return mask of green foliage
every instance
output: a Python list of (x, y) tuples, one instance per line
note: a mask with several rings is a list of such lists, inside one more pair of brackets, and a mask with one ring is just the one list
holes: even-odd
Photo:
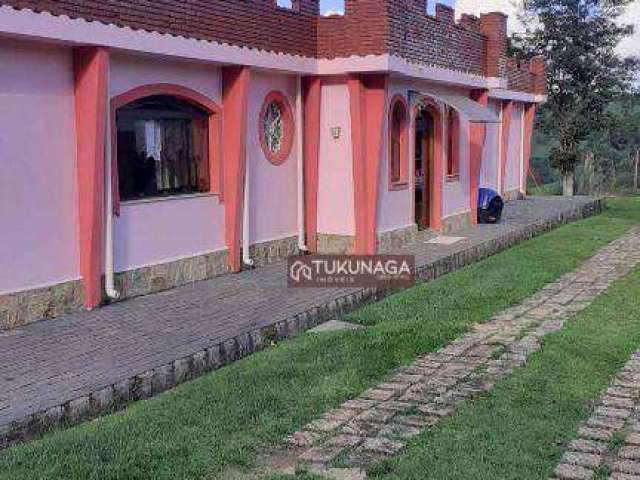
[(562, 173), (573, 172), (581, 156), (581, 144), (594, 132), (603, 129), (602, 115), (613, 100), (617, 100), (630, 91), (638, 65), (637, 59), (620, 57), (615, 49), (621, 40), (633, 33), (633, 26), (619, 24), (619, 17), (631, 0), (526, 0), (524, 17), (527, 33), (518, 37), (518, 46), (524, 56), (543, 55), (547, 61), (549, 100), (540, 117), (540, 125), (555, 142), (551, 157), (552, 165)]

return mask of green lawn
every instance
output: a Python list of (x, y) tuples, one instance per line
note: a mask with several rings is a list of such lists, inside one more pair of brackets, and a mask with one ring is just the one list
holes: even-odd
[(317, 335), (307, 334), (184, 385), (151, 400), (133, 405), (125, 411), (64, 431), (53, 433), (38, 441), (16, 447), (0, 454), (0, 479), (124, 479), (225, 478), (230, 469), (251, 467), (259, 454), (316, 416), (361, 392), (398, 366), (411, 362), (418, 354), (437, 349), (456, 338), (474, 323), (486, 321), (492, 314), (525, 298), (560, 275), (575, 268), (598, 249), (640, 221), (640, 200), (618, 198), (604, 215), (566, 226), (428, 284), (421, 285), (364, 308), (350, 316), (350, 320), (370, 325), (366, 331)]
[(528, 365), (494, 388), (490, 393), (479, 400), (465, 403), (452, 419), (428, 432), (411, 445), (405, 454), (378, 466), (371, 477), (380, 480), (473, 479), (477, 480), (548, 479), (568, 442), (575, 437), (578, 427), (590, 415), (593, 404), (610, 383), (612, 378), (640, 346), (640, 267), (599, 298), (586, 310), (573, 319), (564, 331), (546, 337), (543, 350), (534, 355)]

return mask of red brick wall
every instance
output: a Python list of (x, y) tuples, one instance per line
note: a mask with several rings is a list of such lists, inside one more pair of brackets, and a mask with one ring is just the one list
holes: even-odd
[(316, 56), (316, 25), (319, 8), (319, 0), (299, 0), (299, 12), (275, 7), (275, 0), (74, 0), (1, 0), (0, 5), (6, 5), (21, 9), (26, 8), (36, 11), (46, 11), (56, 15), (66, 15), (72, 18), (80, 17), (92, 21), (194, 38), (307, 56)]
[(511, 89), (539, 93), (545, 92), (544, 64), (536, 61), (523, 69), (514, 64), (506, 65), (506, 16), (500, 13), (492, 13), (476, 17), (464, 14), (459, 24), (455, 22), (455, 12), (449, 7), (437, 4), (435, 17), (426, 14), (426, 0), (345, 0), (345, 15), (341, 17), (319, 17), (319, 0), (293, 0), (294, 9), (290, 10), (275, 7), (277, 0), (19, 0), (0, 0), (0, 4), (50, 13), (151, 31), (262, 49), (270, 51), (324, 58), (347, 57), (353, 55), (379, 55), (387, 53), (406, 58), (410, 62), (437, 66), (479, 75), (506, 76)]
[(389, 0), (390, 22), (390, 53), (401, 56), (412, 62), (429, 64), (480, 75), (484, 74), (485, 38), (473, 29), (467, 29), (454, 22), (454, 11), (443, 5), (436, 5), (436, 18), (426, 14), (426, 6), (424, 2), (397, 0)]
[(345, 16), (321, 17), (318, 21), (318, 48), (317, 53), (319, 57), (326, 58), (347, 57), (353, 55), (384, 54), (388, 52), (389, 24), (387, 13), (387, 0), (345, 0)]
[(546, 79), (546, 72), (543, 58), (537, 57), (530, 62), (525, 62), (519, 63), (514, 59), (511, 58), (507, 60), (505, 68), (505, 73), (508, 83), (508, 89), (523, 92), (539, 94), (547, 94)]

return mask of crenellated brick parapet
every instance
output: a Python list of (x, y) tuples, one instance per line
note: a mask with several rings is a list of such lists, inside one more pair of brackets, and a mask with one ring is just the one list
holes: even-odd
[(316, 26), (319, 13), (319, 0), (293, 0), (293, 9), (278, 8), (275, 0), (166, 0), (161, 2), (130, 0), (111, 0), (106, 2), (98, 0), (1, 0), (0, 4), (20, 9), (28, 9), (38, 12), (47, 12), (57, 16), (65, 16), (135, 29), (265, 50), (312, 57), (316, 55)]
[(544, 95), (547, 93), (546, 70), (544, 59), (541, 57), (535, 57), (528, 61), (519, 61), (514, 58), (509, 58), (506, 63), (505, 73), (508, 83), (508, 89), (540, 95)]
[(463, 14), (457, 23), (454, 9), (442, 4), (435, 4), (435, 15), (427, 14), (427, 0), (345, 0), (345, 15), (321, 17), (319, 13), (319, 0), (292, 0), (291, 8), (278, 7), (275, 0), (166, 0), (161, 3), (118, 0), (103, 2), (96, 0), (0, 0), (0, 5), (70, 17), (140, 30), (306, 57), (327, 59), (386, 54), (403, 58), (414, 64), (433, 66), (485, 77), (502, 77), (507, 79), (509, 89), (532, 93), (546, 93), (544, 63), (535, 59), (529, 64), (519, 65), (507, 59), (507, 16), (498, 12), (484, 14), (479, 17)]

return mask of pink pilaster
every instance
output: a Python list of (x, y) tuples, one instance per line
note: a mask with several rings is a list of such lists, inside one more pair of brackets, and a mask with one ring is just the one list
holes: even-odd
[(388, 83), (388, 76), (384, 74), (371, 74), (367, 75), (351, 75), (348, 80), (352, 137), (355, 208), (356, 237), (355, 244), (355, 254), (375, 254), (377, 247), (377, 209), (382, 151), (383, 130), (385, 118)]
[(305, 212), (305, 221), (306, 241), (309, 251), (313, 253), (317, 252), (317, 226), (318, 204), (319, 164), (321, 106), (321, 94), (322, 86), (321, 77), (314, 76), (303, 78), (303, 97), (304, 119), (303, 137), (304, 141), (304, 152)]
[(74, 49), (74, 52), (77, 171), (80, 256), (80, 270), (84, 289), (85, 305), (89, 310), (101, 304), (102, 298), (102, 270), (104, 231), (105, 156), (106, 114), (108, 87), (109, 51), (103, 48), (92, 47)]
[[(470, 123), (470, 159), (469, 182), (470, 210), (470, 220), (472, 225), (477, 225), (477, 210), (479, 183), (480, 172), (483, 152), (486, 134), (486, 124), (475, 122)], [(473, 90), (470, 95), (473, 100), (484, 106), (488, 106), (488, 90)]]
[(241, 271), (241, 254), (242, 224), (244, 189), (244, 180), (246, 161), (246, 146), (247, 124), (248, 95), (250, 80), (250, 69), (246, 67), (224, 67), (223, 75), (223, 169), (225, 208), (225, 239), (228, 250), (229, 265), (233, 272)]

